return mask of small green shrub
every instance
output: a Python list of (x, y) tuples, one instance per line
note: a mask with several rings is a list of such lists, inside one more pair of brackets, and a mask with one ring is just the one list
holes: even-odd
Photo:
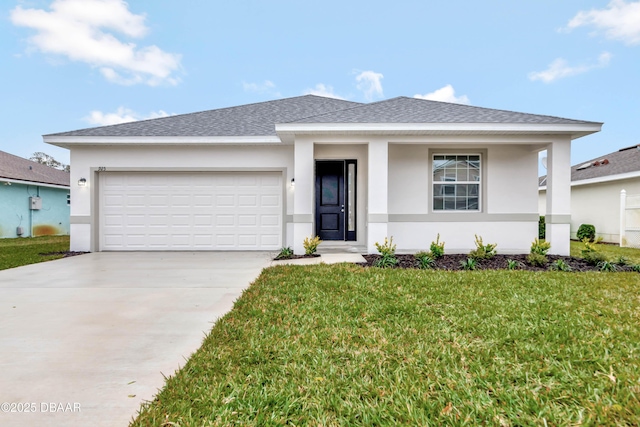
[(520, 262), (516, 260), (508, 259), (507, 260), (507, 269), (510, 270), (516, 270), (521, 268), (522, 266)]
[(549, 269), (555, 271), (560, 271), (567, 272), (572, 271), (572, 269), (563, 259), (559, 259), (555, 261), (550, 265)]
[(435, 268), (435, 261), (430, 253), (425, 251), (423, 251), (415, 254), (415, 259), (417, 260), (419, 268), (424, 269), (431, 269)]
[(477, 260), (489, 259), (493, 258), (496, 254), (496, 250), (497, 244), (490, 244), (484, 245), (482, 237), (475, 235), (475, 241), (476, 249), (471, 251), (469, 254), (470, 258)]
[(535, 239), (532, 243), (530, 251), (531, 254), (536, 254), (546, 256), (546, 255), (549, 250), (551, 246), (550, 242), (547, 242), (539, 239)]
[(599, 252), (595, 251), (590, 251), (584, 252), (583, 250), (582, 256), (583, 254), (583, 259), (590, 265), (596, 266), (605, 261), (606, 261), (606, 259), (605, 255)]
[(582, 252), (583, 255), (588, 252), (595, 252), (599, 251), (597, 245), (602, 241), (602, 237), (594, 240), (593, 241), (588, 238), (584, 238), (581, 240), (583, 244), (583, 248), (581, 252)]
[(617, 270), (618, 268), (614, 263), (605, 260), (598, 263), (597, 266), (600, 270), (600, 271), (607, 272), (613, 272)]
[(534, 266), (541, 267), (545, 266), (548, 262), (548, 258), (544, 255), (539, 253), (533, 253), (533, 252), (528, 255), (527, 256), (527, 263), (530, 265)]
[(631, 266), (631, 267), (634, 272), (640, 272), (640, 264), (635, 264)]
[(538, 238), (541, 239), (545, 239), (546, 235), (546, 229), (545, 216), (540, 216), (539, 218), (538, 231)]
[(589, 241), (593, 242), (595, 239), (596, 231), (595, 226), (594, 226), (590, 224), (581, 224), (576, 234), (577, 238), (582, 241), (586, 238), (590, 240)]
[(288, 247), (283, 247), (275, 258), (276, 260), (287, 259), (291, 258), (294, 254), (294, 252), (292, 248)]
[(471, 258), (467, 258), (466, 261), (460, 261), (460, 263), (461, 267), (465, 270), (476, 270), (477, 266), (477, 262), (476, 259)]
[(395, 255), (396, 246), (393, 242), (393, 237), (386, 238), (386, 236), (383, 244), (376, 242), (375, 246), (379, 253), (380, 253), (381, 257), (374, 262), (374, 266), (384, 268), (392, 267), (398, 264), (399, 261)]
[(627, 266), (631, 265), (630, 262), (630, 261), (627, 257), (621, 256), (619, 256), (616, 260), (616, 264), (620, 266)]
[(303, 240), (303, 245), (305, 249), (305, 254), (308, 255), (316, 254), (317, 248), (322, 241), (320, 240), (319, 236), (316, 236), (311, 238), (307, 237)]
[(443, 256), (445, 252), (444, 250), (445, 242), (440, 242), (440, 237), (439, 233), (438, 233), (436, 241), (432, 241), (430, 247), (430, 252), (433, 258), (437, 259)]

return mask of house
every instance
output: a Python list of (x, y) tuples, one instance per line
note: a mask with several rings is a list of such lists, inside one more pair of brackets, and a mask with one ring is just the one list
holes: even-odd
[(5, 152), (0, 151), (0, 238), (8, 238), (50, 235), (68, 235), (70, 228), (70, 174)]
[(474, 247), (474, 233), (495, 244), (502, 253), (527, 253), (538, 231), (537, 180), (538, 151), (549, 150), (548, 236), (554, 253), (569, 254), (569, 173), (571, 140), (600, 131), (601, 123), (514, 112), (402, 97), (366, 104), (308, 95), (130, 123), (45, 135), (44, 142), (70, 149), (72, 182), (86, 182), (86, 186), (71, 185), (71, 249), (81, 251), (174, 250), (274, 250), (291, 245), (296, 253), (303, 253), (303, 238), (317, 234), (325, 241), (349, 242), (375, 254), (375, 244), (392, 235), (400, 253), (426, 249), (439, 232), (448, 252), (467, 252)]
[[(640, 195), (640, 144), (616, 151), (573, 166), (570, 170), (571, 178), (571, 238), (576, 238), (576, 232), (581, 224), (591, 224), (595, 226), (597, 236), (602, 237), (604, 242), (620, 243), (620, 191), (625, 190), (627, 195)], [(546, 212), (547, 176), (541, 176), (539, 184), (539, 212)]]

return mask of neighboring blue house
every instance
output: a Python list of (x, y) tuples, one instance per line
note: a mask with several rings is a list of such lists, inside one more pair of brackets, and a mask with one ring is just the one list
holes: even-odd
[(8, 238), (50, 235), (68, 235), (70, 227), (70, 195), (70, 173), (56, 169), (0, 151), (0, 238)]

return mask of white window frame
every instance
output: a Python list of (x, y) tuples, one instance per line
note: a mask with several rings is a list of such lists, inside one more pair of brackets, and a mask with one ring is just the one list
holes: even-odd
[[(431, 202), (432, 212), (437, 213), (477, 213), (482, 212), (483, 186), (483, 155), (479, 152), (435, 152), (431, 154), (430, 182), (431, 180)], [(435, 181), (435, 168), (434, 164), (436, 156), (478, 156), (479, 161), (478, 180), (476, 181), (458, 181), (457, 180)], [(466, 185), (473, 184), (478, 186), (478, 192), (477, 196), (478, 202), (477, 209), (445, 209), (443, 203), (443, 209), (436, 209), (436, 202), (435, 204), (436, 193), (435, 189), (437, 185), (448, 185), (446, 184), (457, 185)]]

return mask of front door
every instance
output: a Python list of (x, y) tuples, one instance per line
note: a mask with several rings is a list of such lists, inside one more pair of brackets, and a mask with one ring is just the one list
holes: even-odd
[[(316, 199), (316, 213), (315, 217), (316, 227), (316, 234), (322, 240), (356, 240), (355, 225), (355, 160), (341, 161), (316, 161), (316, 183), (315, 187)], [(345, 180), (345, 171), (348, 175), (348, 180)]]

